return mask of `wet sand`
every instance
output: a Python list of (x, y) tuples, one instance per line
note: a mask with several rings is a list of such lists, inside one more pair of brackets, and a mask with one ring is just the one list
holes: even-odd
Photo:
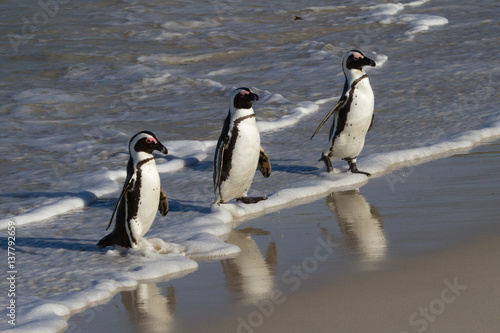
[(260, 302), (252, 311), (243, 311), (237, 314), (237, 318), (215, 324), (202, 332), (463, 332), (498, 332), (500, 321), (498, 314), (500, 303), (500, 288), (498, 284), (500, 273), (500, 236), (477, 239), (471, 243), (409, 260), (399, 260), (392, 264), (390, 268), (379, 271), (352, 275), (336, 283), (330, 283), (326, 277), (312, 278), (315, 282), (315, 286), (293, 295), (284, 294), (279, 297)]
[(407, 332), (495, 332), (500, 325), (500, 318), (496, 314), (500, 304), (500, 289), (498, 285), (500, 250), (500, 142), (481, 145), (470, 152), (458, 152), (453, 156), (414, 166), (404, 166), (384, 176), (374, 178), (361, 188), (335, 192), (324, 198), (312, 198), (310, 202), (259, 217), (237, 225), (227, 240), (243, 249), (239, 257), (200, 263), (199, 270), (182, 278), (142, 284), (135, 290), (121, 292), (107, 303), (75, 315), (70, 320), (67, 332), (103, 332), (118, 329), (122, 332)]

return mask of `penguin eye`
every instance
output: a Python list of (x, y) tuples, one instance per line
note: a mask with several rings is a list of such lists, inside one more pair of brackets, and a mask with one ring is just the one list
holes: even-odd
[(156, 143), (156, 140), (153, 138), (150, 137), (146, 138), (146, 143), (150, 144), (152, 143)]

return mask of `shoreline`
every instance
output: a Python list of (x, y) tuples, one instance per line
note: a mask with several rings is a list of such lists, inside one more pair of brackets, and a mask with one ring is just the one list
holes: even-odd
[[(261, 310), (262, 324), (246, 327), (257, 332), (274, 332), (270, 327), (283, 327), (289, 324), (291, 332), (296, 318), (302, 318), (305, 323), (309, 322), (299, 312), (301, 303), (309, 303), (311, 299), (324, 299), (318, 306), (331, 307), (322, 293), (352, 292), (367, 282), (383, 278), (393, 283), (382, 284), (382, 291), (396, 283), (390, 274), (401, 276), (407, 271), (418, 271), (417, 267), (426, 267), (424, 257), (441, 257), (441, 253), (449, 253), (440, 260), (452, 261), (461, 259), (453, 257), (454, 250), (467, 253), (469, 247), (487, 250), (482, 239), (491, 234), (500, 234), (495, 222), (500, 211), (494, 204), (496, 196), (491, 178), (500, 173), (500, 146), (498, 142), (480, 145), (466, 153), (396, 170), (383, 177), (375, 178), (359, 189), (334, 193), (326, 197), (307, 204), (271, 213), (244, 222), (235, 228), (227, 241), (243, 249), (238, 257), (201, 263), (198, 270), (180, 279), (154, 283), (141, 283), (136, 290), (120, 292), (90, 316), (91, 308), (70, 318), (69, 328), (100, 332), (118, 325), (125, 332), (140, 330), (178, 332), (214, 331), (235, 331), (239, 326), (244, 332), (243, 323), (235, 321), (256, 312), (256, 305), (271, 300), (278, 302), (285, 298), (284, 304), (277, 304), (268, 319)], [(345, 207), (345, 200), (356, 203), (362, 221), (353, 224), (352, 216), (337, 207)], [(320, 252), (316, 264), (310, 259), (321, 242), (331, 244), (332, 253)], [(311, 272), (305, 279), (292, 270), (300, 263)], [(161, 307), (163, 315), (153, 308), (140, 309), (154, 298)], [(341, 304), (347, 308), (356, 308), (357, 304), (354, 297)], [(415, 311), (415, 304), (399, 303), (403, 309)], [(415, 331), (413, 326), (408, 326), (408, 317), (402, 330)], [(415, 289), (408, 299), (417, 299), (420, 293)], [(480, 171), (491, 166), (492, 174), (486, 175)], [(437, 282), (452, 281), (448, 274)], [(136, 299), (135, 303), (127, 305), (125, 299)], [(253, 324), (259, 324), (259, 316), (255, 315)], [(323, 318), (323, 326), (332, 324)], [(415, 264), (405, 267), (405, 261)], [(438, 259), (433, 267), (438, 267), (440, 263)], [(81, 323), (91, 317), (90, 323)], [(285, 291), (281, 296), (275, 291)], [(405, 276), (410, 281), (415, 277)], [(422, 279), (429, 279), (424, 273)], [(392, 298), (387, 296), (382, 302)]]

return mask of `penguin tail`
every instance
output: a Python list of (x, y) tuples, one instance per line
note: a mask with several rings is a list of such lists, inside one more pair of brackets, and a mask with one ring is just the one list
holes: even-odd
[(111, 233), (109, 234), (103, 238), (96, 244), (97, 248), (102, 249), (109, 246), (113, 246), (114, 245), (113, 240), (113, 233)]

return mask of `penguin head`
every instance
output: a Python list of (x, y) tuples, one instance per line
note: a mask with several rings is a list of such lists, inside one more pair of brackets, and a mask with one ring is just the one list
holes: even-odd
[(147, 131), (141, 131), (132, 137), (129, 143), (129, 152), (131, 157), (138, 160), (142, 159), (142, 155), (146, 154), (151, 155), (155, 150), (160, 152), (164, 154), (168, 154), (168, 150), (158, 139), (154, 133)]
[(237, 109), (248, 109), (252, 108), (253, 102), (259, 100), (259, 96), (256, 94), (250, 89), (245, 87), (241, 87), (233, 91), (231, 99), (232, 103), (232, 108)]
[(346, 75), (350, 72), (355, 72), (357, 71), (364, 72), (363, 69), (364, 66), (368, 66), (375, 67), (376, 65), (375, 61), (369, 58), (362, 52), (358, 50), (349, 50), (345, 55), (342, 62), (343, 70)]

